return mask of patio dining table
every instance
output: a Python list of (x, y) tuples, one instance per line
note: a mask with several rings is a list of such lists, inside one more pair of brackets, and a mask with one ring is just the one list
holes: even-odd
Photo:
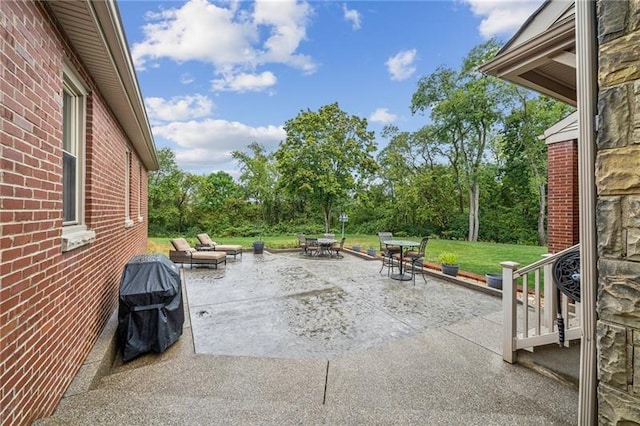
[(318, 251), (316, 255), (319, 256), (330, 256), (330, 249), (333, 244), (336, 243), (336, 239), (330, 238), (319, 238), (317, 239), (318, 247)]
[(420, 245), (420, 242), (413, 241), (407, 240), (384, 240), (383, 244), (387, 245), (398, 246), (400, 247), (400, 263), (399, 268), (400, 272), (397, 274), (391, 274), (391, 278), (396, 280), (405, 281), (411, 280), (411, 275), (404, 273), (404, 255), (405, 247), (416, 247)]

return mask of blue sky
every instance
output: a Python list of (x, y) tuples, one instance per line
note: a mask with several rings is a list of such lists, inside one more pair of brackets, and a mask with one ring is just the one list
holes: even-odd
[(255, 140), (272, 152), (285, 137), (282, 125), (303, 110), (314, 110), (336, 101), (347, 114), (368, 118), (369, 130), (375, 130), (379, 149), (387, 143), (379, 134), (386, 124), (394, 124), (402, 130), (414, 131), (426, 124), (426, 117), (410, 113), (410, 102), (420, 77), (430, 74), (440, 65), (457, 67), (471, 48), (493, 36), (506, 41), (540, 4), (542, 0), (369, 1), (354, 2), (277, 0), (265, 1), (141, 1), (121, 0), (118, 4), (157, 146), (173, 148), (179, 167), (196, 174), (224, 171), (238, 178), (238, 166), (231, 157), (232, 150), (243, 150)]

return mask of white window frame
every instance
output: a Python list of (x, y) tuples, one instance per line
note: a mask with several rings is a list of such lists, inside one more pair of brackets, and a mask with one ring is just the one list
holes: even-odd
[[(71, 97), (72, 101), (71, 107), (72, 125), (67, 130), (74, 148), (76, 159), (75, 182), (75, 220), (64, 221), (64, 206), (63, 210), (62, 251), (65, 252), (95, 241), (95, 232), (88, 229), (85, 223), (85, 173), (86, 117), (87, 91), (86, 87), (71, 66), (65, 62), (63, 66), (63, 92), (61, 98), (62, 120), (65, 121), (64, 100), (65, 93)], [(61, 144), (64, 150), (64, 140)]]
[(127, 147), (125, 150), (125, 173), (124, 180), (125, 178), (124, 187), (125, 192), (124, 196), (125, 206), (125, 227), (131, 227), (135, 224), (131, 218), (131, 194), (132, 186), (131, 188), (132, 174), (132, 151)]
[(138, 206), (137, 210), (138, 216), (138, 222), (143, 222), (142, 209), (141, 211), (142, 205), (142, 186), (143, 182), (142, 179), (143, 175), (142, 170), (142, 165), (138, 163)]

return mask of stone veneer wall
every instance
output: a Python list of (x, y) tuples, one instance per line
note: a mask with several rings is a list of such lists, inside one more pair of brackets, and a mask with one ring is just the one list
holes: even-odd
[(600, 424), (625, 425), (640, 424), (640, 0), (599, 0), (597, 4), (599, 56), (598, 128), (596, 161), (598, 260), (597, 330), (598, 380), (598, 420)]

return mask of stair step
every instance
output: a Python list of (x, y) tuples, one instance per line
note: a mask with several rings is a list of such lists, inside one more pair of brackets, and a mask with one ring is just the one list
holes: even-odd
[(573, 388), (578, 389), (579, 383), (580, 341), (571, 341), (569, 347), (561, 347), (557, 344), (553, 344), (541, 346), (534, 348), (533, 352), (522, 350), (518, 351), (517, 358), (518, 364), (524, 366)]

